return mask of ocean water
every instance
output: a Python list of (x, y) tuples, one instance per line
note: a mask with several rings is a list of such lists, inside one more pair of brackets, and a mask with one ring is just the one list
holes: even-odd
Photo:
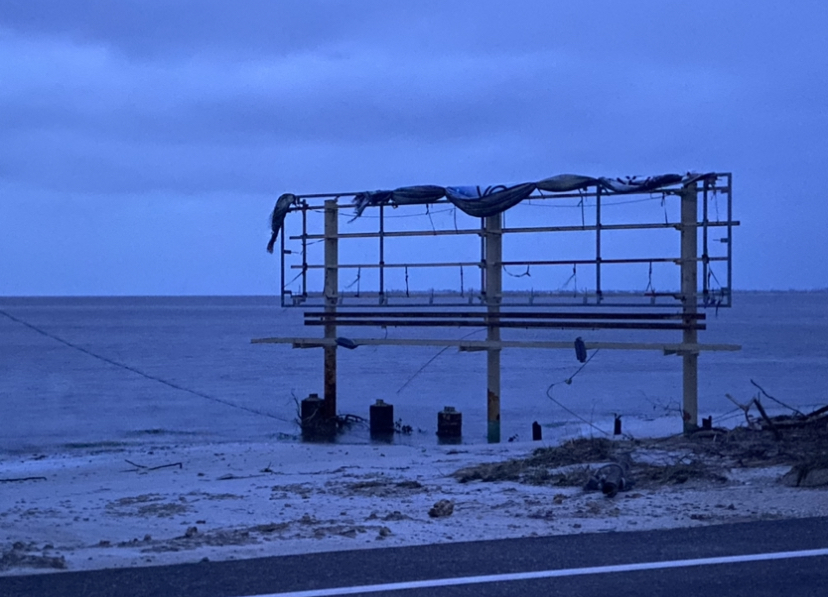
[[(321, 329), (302, 326), (302, 309), (282, 309), (274, 297), (104, 297), (100, 298), (0, 298), (0, 310), (68, 343), (71, 347), (0, 314), (0, 452), (14, 452), (160, 442), (295, 441), (297, 401), (314, 392), (322, 394), (322, 354), (320, 349), (292, 349), (289, 345), (251, 344), (250, 339), (271, 336), (318, 336)], [(583, 432), (588, 422), (602, 430), (611, 430), (613, 415), (620, 414), (626, 430), (642, 430), (647, 422), (661, 422), (667, 431), (680, 431), (681, 359), (654, 351), (599, 351), (568, 385), (564, 381), (580, 369), (573, 350), (508, 349), (502, 355), (502, 438), (530, 439), (533, 420), (543, 424), (547, 434)], [(740, 343), (742, 351), (703, 353), (700, 357), (699, 416), (713, 415), (714, 424), (738, 424), (744, 418), (725, 393), (744, 403), (759, 392), (751, 380), (788, 405), (805, 410), (828, 404), (828, 292), (736, 293), (733, 308), (708, 312), (708, 330), (699, 333), (702, 343)], [(395, 405), (395, 417), (415, 431), (394, 441), (414, 444), (435, 442), (436, 412), (449, 405), (463, 412), (464, 443), (486, 442), (485, 353), (463, 353), (431, 347), (364, 347), (338, 351), (338, 412), (368, 417), (369, 405), (379, 398)], [(678, 342), (679, 333), (570, 330), (503, 333), (507, 337), (573, 341), (578, 334), (586, 340)], [(469, 329), (432, 331), (391, 329), (389, 337), (462, 337)], [(358, 424), (339, 439), (343, 442), (369, 442), (366, 426)], [(371, 329), (341, 330), (340, 334), (368, 337)], [(762, 399), (772, 412), (785, 411), (770, 400)], [(548, 398), (548, 392), (575, 416)]]

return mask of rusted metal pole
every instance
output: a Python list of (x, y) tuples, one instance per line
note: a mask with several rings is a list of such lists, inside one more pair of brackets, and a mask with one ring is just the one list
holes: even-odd
[[(682, 311), (686, 317), (683, 323), (694, 323), (693, 317), (697, 314), (698, 263), (697, 259), (698, 247), (698, 208), (697, 185), (694, 183), (684, 187), (681, 196), (681, 281)], [(684, 349), (682, 353), (683, 365), (683, 409), (684, 433), (690, 433), (698, 428), (698, 351)], [(698, 341), (698, 332), (692, 325), (684, 328), (682, 345), (696, 345)]]
[[(324, 224), (325, 240), (324, 252), (325, 266), (324, 286), (326, 314), (336, 314), (338, 298), (338, 213), (336, 200), (325, 200), (325, 220)], [(336, 387), (337, 383), (336, 366), (336, 344), (324, 346), (324, 393), (323, 416), (327, 419), (335, 417), (337, 412), (336, 399)], [(336, 325), (333, 321), (324, 325), (324, 338), (329, 339), (336, 339)]]
[[(502, 295), (502, 214), (486, 218), (485, 224), (486, 230), (485, 238), (486, 286), (486, 293), (487, 311), (490, 316), (499, 314)], [(501, 384), (501, 350), (497, 348), (488, 348), (487, 353), (487, 405), (488, 443), (499, 443), (501, 436), (501, 420), (500, 406)], [(487, 326), (487, 341), (499, 341), (501, 337), (499, 321), (495, 321)]]

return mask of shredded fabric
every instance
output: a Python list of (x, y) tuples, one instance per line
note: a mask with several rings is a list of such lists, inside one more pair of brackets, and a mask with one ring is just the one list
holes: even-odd
[(481, 192), (479, 187), (446, 187), (446, 196), (448, 200), (465, 213), (474, 217), (489, 217), (499, 214), (524, 200), (537, 188), (535, 183), (526, 183), (508, 188), (496, 187)]
[(395, 205), (406, 205), (427, 204), (435, 202), (444, 197), (447, 191), (442, 187), (434, 185), (420, 185), (418, 186), (402, 187), (393, 191), (391, 202)]
[[(463, 212), (473, 217), (488, 217), (500, 214), (533, 195), (536, 190), (545, 193), (564, 193), (580, 191), (593, 187), (607, 194), (647, 193), (661, 190), (674, 185), (690, 185), (702, 181), (715, 184), (717, 174), (688, 172), (684, 175), (672, 173), (645, 177), (631, 176), (614, 178), (589, 176), (574, 174), (560, 174), (543, 179), (538, 182), (523, 183), (512, 186), (499, 185), (483, 189), (478, 186), (465, 186), (444, 187), (436, 185), (417, 185), (388, 190), (367, 191), (354, 195), (352, 202), (356, 212), (351, 221), (360, 217), (367, 208), (390, 204), (394, 206), (405, 205), (428, 205), (445, 198)], [(272, 235), (267, 247), (268, 252), (272, 252), (290, 206), (297, 202), (297, 197), (292, 194), (284, 194), (279, 197), (271, 216)]]
[(289, 193), (280, 195), (271, 214), (271, 228), (272, 234), (267, 246), (268, 253), (272, 253), (279, 233), (283, 225), (285, 217), (291, 205), (296, 202), (296, 196)]

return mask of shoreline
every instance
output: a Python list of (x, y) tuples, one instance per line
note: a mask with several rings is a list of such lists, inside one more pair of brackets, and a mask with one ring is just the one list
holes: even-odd
[[(594, 471), (604, 457), (580, 450), (603, 440), (575, 440), (580, 451), (531, 469), (532, 454), (560, 455), (554, 441), (472, 445), (253, 443), (147, 446), (4, 457), (0, 469), (5, 491), (0, 496), (0, 574), (7, 575), (210, 561), (341, 550), (580, 533), (662, 529), (784, 518), (828, 516), (826, 488), (788, 487), (778, 481), (792, 466), (772, 460), (739, 465), (732, 456), (694, 455), (686, 442), (664, 439), (608, 442), (639, 463), (637, 484), (611, 498), (582, 487), (587, 467)], [(699, 462), (709, 473), (656, 483), (658, 468), (684, 462)], [(496, 471), (469, 477), (463, 471)]]

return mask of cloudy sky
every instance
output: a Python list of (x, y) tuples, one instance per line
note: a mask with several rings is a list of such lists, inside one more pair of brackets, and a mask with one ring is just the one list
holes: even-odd
[(823, 178), (828, 162), (828, 7), (824, 0), (758, 1), (433, 1), (1, 0), (0, 17), (0, 295), (181, 294), (274, 294), (278, 287), (278, 260), (264, 251), (269, 235), (267, 217), (278, 194), (373, 189), (423, 183), (444, 185), (532, 181), (565, 171), (602, 176), (714, 170), (734, 172), (736, 232), (734, 286), (738, 289), (828, 288), (827, 192)]

